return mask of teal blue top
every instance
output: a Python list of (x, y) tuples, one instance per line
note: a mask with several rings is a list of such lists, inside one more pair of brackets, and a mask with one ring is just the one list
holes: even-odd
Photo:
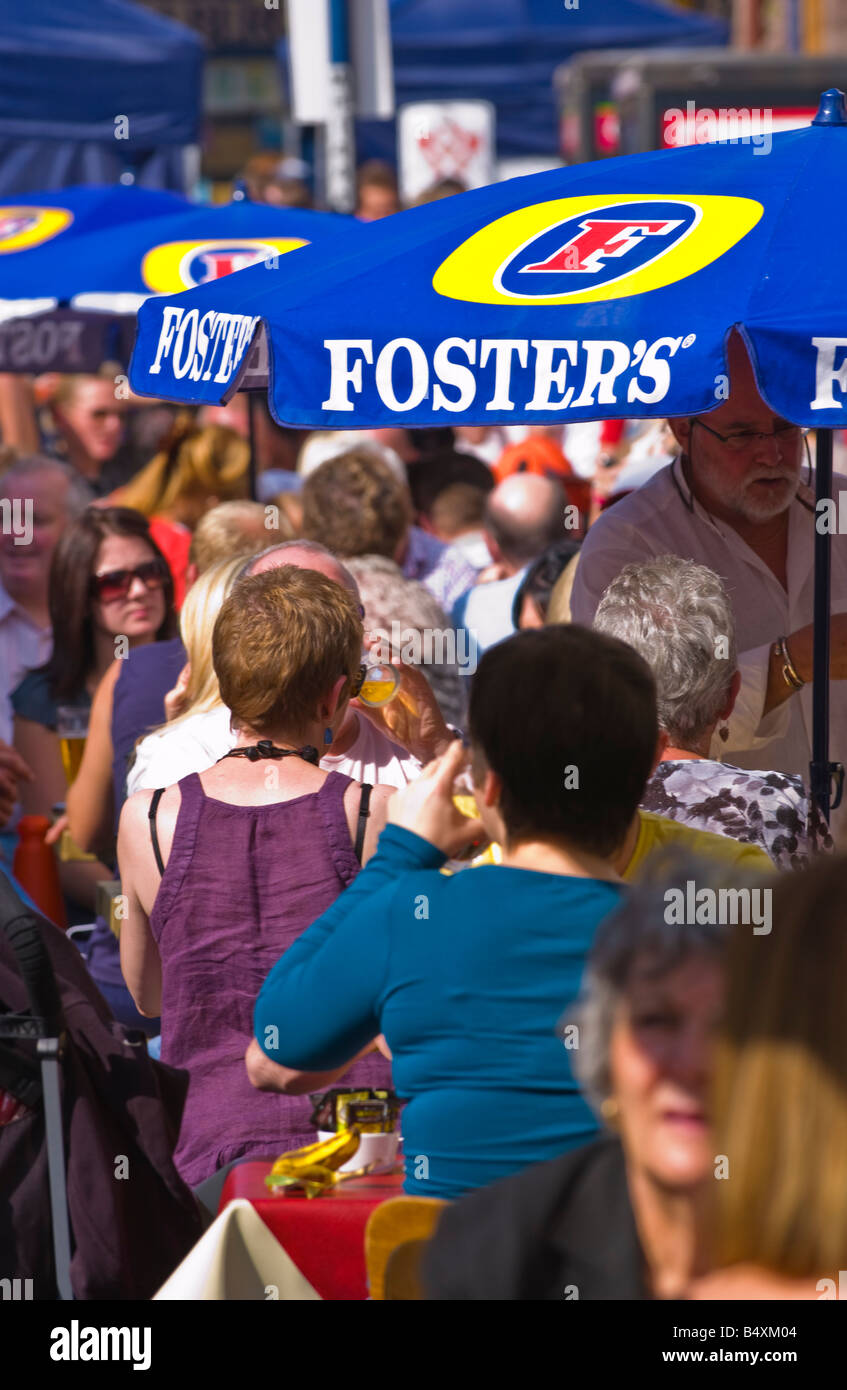
[(86, 689), (82, 689), (73, 697), (69, 697), (57, 702), (51, 690), (46, 667), (41, 667), (27, 673), (11, 695), (12, 708), (15, 714), (41, 724), (54, 731), (57, 726), (59, 705), (71, 705), (90, 710), (91, 698)]
[(255, 1006), (254, 1035), (272, 1060), (296, 1069), (320, 1071), (340, 1066), (382, 1031), (392, 1049), (394, 1089), (408, 1101), (402, 1113), (407, 1193), (451, 1199), (590, 1140), (598, 1124), (578, 1090), (569, 1066), (570, 1052), (555, 1035), (556, 1023), (579, 991), (584, 963), (598, 923), (618, 904), (621, 889), (603, 881), (491, 865), (446, 876), (437, 871), (446, 857), (428, 841), (391, 824), (382, 832), (377, 854), (335, 902), (285, 953), (267, 977)]

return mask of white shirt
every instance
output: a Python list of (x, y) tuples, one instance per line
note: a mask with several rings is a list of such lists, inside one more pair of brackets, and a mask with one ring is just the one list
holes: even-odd
[(460, 534), (452, 538), (450, 543), (453, 549), (461, 554), (465, 561), (477, 571), (484, 569), (491, 564), (493, 560), (482, 530), (475, 530)]
[(137, 745), (135, 759), (127, 777), (127, 796), (141, 790), (151, 790), (172, 785), (191, 773), (205, 771), (234, 746), (236, 737), (230, 732), (230, 711), (222, 704), (212, 709), (195, 713), (186, 719), (145, 736)]
[(400, 788), (415, 780), (423, 769), (421, 763), (404, 749), (381, 732), (364, 716), (357, 713), (358, 733), (352, 746), (342, 755), (328, 755), (321, 758), (320, 767), (327, 771), (337, 771), (359, 782), (365, 782), (375, 785), (387, 785)]
[[(506, 579), (475, 585), (460, 598), (452, 610), (451, 621), (456, 629), (466, 629), (469, 634), (468, 644), (475, 663), (478, 654), (516, 632), (512, 614), (515, 597), (527, 571), (526, 567)], [(475, 664), (470, 668), (475, 671)]]
[[(198, 713), (179, 723), (146, 736), (136, 748), (136, 759), (127, 777), (127, 794), (169, 786), (193, 772), (202, 773), (236, 745), (236, 737), (230, 729), (230, 711), (222, 704), (211, 710)], [(421, 764), (374, 727), (365, 717), (357, 714), (358, 732), (355, 741), (345, 754), (321, 757), (320, 766), (325, 771), (336, 771), (357, 781), (400, 788), (416, 778), (421, 770)]]
[[(729, 740), (713, 742), (712, 757), (724, 752), (741, 767), (798, 773), (808, 787), (812, 731), (812, 683), (762, 718), (772, 642), (813, 621), (815, 511), (814, 492), (802, 485), (789, 510), (787, 593), (770, 569), (732, 528), (711, 516), (693, 497), (677, 460), (602, 515), (590, 530), (581, 549), (571, 601), (572, 621), (590, 625), (603, 591), (626, 564), (672, 553), (710, 567), (724, 579), (733, 602), (742, 686), (729, 725)], [(830, 760), (847, 762), (847, 681), (832, 681), (830, 687)], [(831, 612), (847, 612), (847, 538), (835, 534), (829, 539), (832, 561)], [(831, 818), (835, 842), (847, 845), (847, 805), (843, 804)], [(840, 492), (847, 491), (847, 479), (835, 475), (832, 492), (838, 509)]]
[(10, 697), (28, 671), (41, 666), (48, 660), (52, 647), (52, 632), (50, 626), (39, 628), (24, 610), (18, 606), (0, 584), (0, 739), (9, 744), (13, 742), (13, 714)]

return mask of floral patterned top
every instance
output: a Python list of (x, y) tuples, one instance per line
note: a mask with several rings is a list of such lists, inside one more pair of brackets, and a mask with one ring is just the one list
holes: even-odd
[(708, 759), (662, 761), (647, 784), (641, 804), (647, 810), (691, 826), (761, 846), (780, 870), (792, 870), (804, 866), (815, 852), (833, 852), (834, 845), (826, 824), (808, 794), (800, 777), (776, 771), (753, 771)]

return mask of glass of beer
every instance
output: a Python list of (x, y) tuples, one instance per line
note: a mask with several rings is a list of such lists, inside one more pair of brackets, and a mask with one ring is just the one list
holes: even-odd
[(60, 742), (61, 757), (68, 787), (76, 779), (81, 763), (88, 731), (90, 710), (86, 707), (69, 705), (59, 705), (57, 711), (57, 732)]
[(398, 693), (400, 686), (400, 674), (391, 663), (371, 663), (360, 668), (360, 682), (357, 690), (354, 683), (353, 693), (364, 705), (374, 708), (382, 707), (390, 702)]

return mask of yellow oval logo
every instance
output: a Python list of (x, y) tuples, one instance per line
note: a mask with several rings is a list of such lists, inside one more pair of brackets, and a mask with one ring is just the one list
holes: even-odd
[(742, 197), (628, 194), (557, 199), (515, 210), (480, 229), (453, 251), (434, 273), (433, 288), (444, 297), (476, 303), (542, 305), (593, 303), (646, 293), (688, 277), (712, 263), (739, 242), (759, 221), (765, 210), (760, 202)]
[(159, 245), (147, 252), (142, 261), (141, 273), (145, 284), (155, 293), (173, 293), (217, 279), (241, 269), (302, 247), (309, 243), (301, 238), (261, 238), (211, 240), (201, 242), (181, 241)]
[(73, 215), (68, 209), (21, 206), (0, 206), (0, 255), (38, 247), (63, 231), (73, 222)]

